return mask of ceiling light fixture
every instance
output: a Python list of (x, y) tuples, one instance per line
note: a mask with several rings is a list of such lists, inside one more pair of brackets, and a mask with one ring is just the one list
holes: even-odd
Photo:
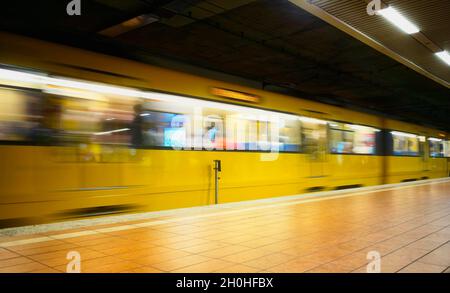
[(379, 132), (381, 130), (372, 127), (360, 125), (351, 124), (347, 124), (348, 127), (354, 130), (367, 131)]
[(314, 118), (307, 117), (303, 116), (299, 117), (298, 116), (298, 121), (299, 120), (303, 122), (317, 124), (323, 124), (321, 125), (327, 124), (327, 121)]
[(418, 136), (414, 134), (401, 132), (397, 131), (391, 131), (391, 134), (397, 136), (408, 137), (413, 138), (417, 138)]
[(395, 9), (391, 7), (387, 7), (389, 8), (382, 9), (377, 12), (377, 13), (385, 18), (390, 22), (405, 32), (405, 33), (410, 34), (418, 33), (420, 31), (419, 28), (402, 15)]
[(446, 51), (442, 51), (440, 52), (436, 52), (435, 55), (445, 62), (448, 65), (450, 65), (450, 54)]

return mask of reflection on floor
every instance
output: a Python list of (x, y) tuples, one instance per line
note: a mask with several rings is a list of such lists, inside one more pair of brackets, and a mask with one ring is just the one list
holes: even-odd
[(27, 235), (0, 237), (0, 272), (65, 272), (68, 264), (67, 253), (74, 250), (81, 255), (81, 272), (366, 272), (370, 262), (369, 268), (374, 268), (372, 259), (367, 254), (373, 251), (381, 255), (381, 272), (448, 272), (450, 264), (450, 181), (437, 183), (366, 192), (366, 194), (353, 194), (331, 198), (320, 198), (312, 200), (290, 199), (283, 201), (256, 203), (252, 206), (235, 206), (225, 209), (211, 209), (186, 215), (164, 216), (156, 218)]

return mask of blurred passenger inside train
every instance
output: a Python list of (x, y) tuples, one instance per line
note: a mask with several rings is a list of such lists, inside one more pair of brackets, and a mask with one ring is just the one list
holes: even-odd
[(216, 122), (212, 122), (210, 126), (206, 128), (207, 130), (206, 135), (207, 133), (207, 138), (208, 138), (210, 142), (214, 143), (216, 138), (217, 129), (215, 123)]
[(45, 97), (41, 106), (39, 103), (29, 103), (28, 118), (31, 122), (33, 126), (31, 128), (29, 132), (28, 139), (34, 143), (43, 145), (54, 144), (59, 142), (60, 130), (59, 126), (61, 121), (62, 109), (61, 105), (54, 100), (49, 97)]
[(130, 127), (131, 135), (131, 146), (134, 148), (140, 148), (143, 144), (143, 119), (142, 112), (143, 108), (141, 104), (136, 104), (134, 107), (134, 118), (132, 122)]

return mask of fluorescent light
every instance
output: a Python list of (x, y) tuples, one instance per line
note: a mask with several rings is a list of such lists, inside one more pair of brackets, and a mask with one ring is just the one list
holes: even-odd
[(179, 105), (195, 107), (211, 108), (220, 109), (233, 112), (238, 112), (241, 114), (256, 115), (260, 118), (253, 118), (260, 120), (271, 118), (272, 121), (275, 117), (286, 119), (290, 119), (294, 120), (298, 118), (298, 116), (291, 114), (277, 112), (273, 112), (269, 110), (266, 110), (236, 105), (210, 101), (205, 101), (197, 99), (184, 97), (171, 94), (154, 92), (142, 92), (142, 97), (146, 99), (166, 102), (175, 103)]
[(443, 51), (435, 53), (435, 55), (445, 62), (448, 65), (450, 65), (450, 54), (446, 51)]
[(303, 122), (318, 124), (327, 124), (327, 121), (314, 118), (304, 117), (299, 117), (298, 119)]
[(441, 142), (442, 140), (443, 139), (434, 138), (431, 137), (427, 139), (430, 141), (432, 141)]
[(55, 95), (72, 97), (91, 100), (102, 101), (108, 101), (105, 97), (100, 94), (95, 94), (91, 92), (85, 91), (81, 91), (78, 89), (62, 88), (44, 85), (43, 89), (42, 90), (47, 93), (49, 93)]
[(46, 78), (45, 83), (48, 84), (58, 86), (73, 88), (101, 93), (108, 94), (120, 95), (130, 97), (139, 97), (143, 94), (141, 91), (120, 87), (101, 84), (97, 83), (78, 81), (60, 78), (48, 77), (50, 78)]
[(395, 131), (391, 131), (391, 134), (397, 136), (409, 137), (413, 138), (417, 138), (417, 135), (412, 134), (408, 133), (401, 132)]
[(27, 82), (39, 84), (44, 85), (51, 85), (55, 86), (72, 88), (96, 92), (99, 93), (120, 95), (124, 96), (133, 97), (138, 97), (142, 96), (142, 92), (137, 90), (122, 87), (106, 85), (98, 83), (79, 81), (62, 78), (51, 77), (44, 75), (34, 73), (30, 73), (13, 70), (5, 69), (0, 69), (0, 79), (18, 82)]
[(114, 133), (127, 131), (131, 129), (128, 128), (121, 128), (123, 129), (119, 129), (103, 132), (94, 133), (94, 135), (106, 135)]
[(419, 28), (403, 16), (395, 9), (391, 7), (387, 7), (389, 8), (382, 9), (377, 12), (377, 14), (380, 14), (390, 22), (408, 34), (412, 34), (416, 33), (420, 31)]
[(32, 73), (23, 72), (19, 71), (6, 69), (1, 69), (0, 67), (0, 79), (5, 80), (17, 82), (22, 82), (39, 83), (39, 84), (43, 82), (47, 77), (43, 75)]
[[(111, 85), (80, 80), (75, 80), (59, 77), (53, 77), (46, 75), (19, 71), (0, 68), (0, 80), (5, 80), (17, 82), (29, 82), (43, 86), (44, 90), (50, 92), (68, 96), (81, 97), (89, 96), (89, 93), (73, 92), (74, 89), (103, 94), (108, 94), (119, 95), (134, 98), (142, 98), (174, 103), (187, 106), (216, 108), (231, 111), (240, 112), (244, 112), (257, 115), (266, 115), (269, 117), (276, 117), (295, 120), (299, 116), (285, 113), (273, 112), (269, 110), (265, 110), (235, 105), (209, 101), (201, 101), (191, 98), (169, 94), (153, 92), (147, 92), (130, 88)], [(50, 86), (61, 87), (57, 88), (48, 87)], [(145, 114), (141, 116), (147, 116)]]
[(366, 126), (351, 124), (347, 124), (347, 126), (355, 130), (368, 131), (379, 132), (380, 130), (375, 128)]

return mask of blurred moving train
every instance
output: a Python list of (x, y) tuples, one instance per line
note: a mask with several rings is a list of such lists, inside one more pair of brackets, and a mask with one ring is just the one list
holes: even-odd
[(214, 160), (220, 160), (222, 167), (218, 189), (220, 203), (312, 192), (443, 177), (449, 176), (450, 136), (442, 131), (279, 94), (205, 78), (109, 56), (8, 34), (0, 33), (0, 60), (0, 226), (20, 225), (114, 213), (159, 210), (213, 204), (215, 195)]

